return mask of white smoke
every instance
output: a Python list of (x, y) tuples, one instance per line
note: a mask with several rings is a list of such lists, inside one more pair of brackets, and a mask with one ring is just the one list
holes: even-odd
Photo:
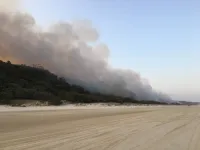
[[(70, 23), (66, 22), (61, 22), (51, 25), (48, 29), (40, 30), (37, 26), (35, 19), (29, 14), (19, 12), (9, 13), (6, 11), (0, 11), (0, 58), (4, 60), (10, 60), (16, 63), (24, 63), (29, 65), (36, 64), (40, 64), (51, 71), (61, 76), (63, 76), (70, 81), (84, 86), (91, 90), (99, 92), (124, 96), (135, 96), (139, 99), (148, 100), (169, 100), (170, 98), (166, 95), (155, 92), (145, 79), (141, 78), (139, 74), (131, 70), (115, 69), (108, 63), (109, 55), (109, 50), (105, 43), (98, 43), (99, 34), (89, 21), (83, 20)], [(10, 8), (10, 4), (1, 2), (0, 4), (6, 9), (15, 8), (14, 5)], [(93, 42), (92, 46), (87, 43), (89, 42)]]
[(0, 0), (0, 10), (3, 11), (16, 11), (16, 10), (21, 8), (21, 4), (22, 0)]

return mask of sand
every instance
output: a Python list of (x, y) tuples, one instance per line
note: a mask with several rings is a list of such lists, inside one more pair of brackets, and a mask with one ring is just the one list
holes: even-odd
[(84, 107), (78, 107), (66, 106), (64, 107), (38, 107), (22, 108), (0, 107), (0, 149), (5, 150), (200, 150), (200, 107), (196, 106), (183, 106), (143, 107), (102, 107), (96, 106)]

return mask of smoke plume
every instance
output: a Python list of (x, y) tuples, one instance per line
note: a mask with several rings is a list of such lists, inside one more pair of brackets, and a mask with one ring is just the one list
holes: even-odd
[[(6, 60), (10, 60), (15, 63), (23, 63), (29, 65), (40, 64), (52, 72), (64, 77), (69, 81), (83, 86), (92, 91), (97, 91), (102, 93), (113, 94), (123, 96), (135, 96), (139, 99), (148, 100), (167, 100), (171, 99), (167, 95), (155, 92), (145, 79), (141, 78), (139, 74), (131, 70), (119, 69), (115, 69), (108, 63), (109, 55), (109, 50), (106, 44), (98, 42), (99, 35), (95, 28), (92, 25), (90, 21), (85, 20), (81, 20), (73, 22), (59, 22), (50, 26), (49, 28), (42, 30), (38, 27), (34, 18), (30, 14), (19, 12), (12, 13), (7, 11), (0, 11), (0, 59)], [(2, 6), (6, 9), (15, 7), (5, 7), (9, 5), (1, 0)]]
[(22, 0), (0, 0), (0, 10), (3, 11), (11, 11), (15, 10), (20, 9)]

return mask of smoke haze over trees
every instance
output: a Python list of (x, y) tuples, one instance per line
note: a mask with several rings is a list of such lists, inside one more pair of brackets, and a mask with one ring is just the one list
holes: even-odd
[(14, 63), (31, 65), (35, 64), (39, 64), (57, 75), (65, 77), (68, 81), (84, 87), (92, 91), (120, 96), (131, 97), (135, 97), (139, 100), (155, 100), (166, 101), (170, 100), (170, 97), (153, 89), (150, 84), (137, 73), (132, 70), (118, 69), (113, 68), (108, 62), (109, 58), (109, 49), (105, 43), (99, 42), (99, 34), (90, 21), (86, 20), (82, 20), (71, 22), (60, 22), (50, 25), (48, 28), (42, 29), (38, 26), (35, 19), (29, 13), (23, 13), (19, 11), (12, 13), (7, 9), (8, 4), (3, 4), (3, 0), (0, 5), (5, 7), (0, 12), (0, 59), (5, 60), (9, 60)]
[(58, 105), (68, 103), (103, 103), (130, 104), (166, 104), (166, 103), (154, 101), (153, 100), (149, 101), (138, 101), (133, 98), (116, 96), (111, 94), (105, 94), (90, 92), (82, 87), (80, 86), (67, 83), (65, 79), (61, 77), (59, 77), (40, 66), (35, 65), (32, 67), (25, 65), (17, 65), (13, 64), (9, 61), (6, 62), (0, 61), (0, 104), (7, 104), (17, 106), (22, 105), (20, 106), (35, 105)]

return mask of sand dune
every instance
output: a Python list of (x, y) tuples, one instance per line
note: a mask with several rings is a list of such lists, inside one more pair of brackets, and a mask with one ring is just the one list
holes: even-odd
[(0, 112), (0, 149), (7, 150), (94, 150), (104, 150), (102, 149), (111, 150), (200, 150), (200, 107), (172, 106), (167, 106), (165, 107), (151, 107), (143, 108), (145, 107), (126, 108), (116, 107), (112, 109), (97, 109), (96, 107), (88, 109), (77, 108), (75, 109), (56, 109), (46, 110), (28, 111), (11, 111), (11, 108)]

